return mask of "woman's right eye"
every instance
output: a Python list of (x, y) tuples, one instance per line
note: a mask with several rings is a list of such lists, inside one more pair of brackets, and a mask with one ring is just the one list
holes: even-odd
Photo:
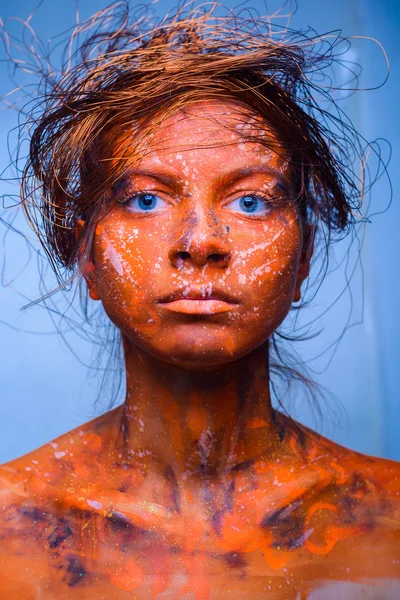
[(166, 207), (169, 203), (164, 200), (159, 196), (153, 193), (141, 192), (133, 195), (123, 200), (122, 203), (130, 212), (140, 213), (149, 212), (156, 212)]

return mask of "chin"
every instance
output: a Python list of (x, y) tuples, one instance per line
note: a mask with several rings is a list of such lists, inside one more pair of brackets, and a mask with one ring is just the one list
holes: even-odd
[(194, 349), (190, 347), (182, 346), (178, 348), (171, 349), (167, 352), (161, 352), (153, 349), (147, 350), (153, 357), (173, 365), (190, 370), (201, 370), (210, 369), (233, 362), (243, 355), (239, 352), (232, 353), (220, 348), (204, 348), (200, 351)]
[(199, 357), (200, 356), (194, 357), (189, 356), (181, 357), (172, 357), (160, 358), (164, 361), (183, 369), (190, 371), (211, 371), (235, 361), (241, 357), (234, 357), (220, 354), (219, 356), (213, 355), (215, 356), (210, 355)]
[(200, 371), (213, 370), (217, 368), (234, 362), (242, 358), (253, 351), (259, 344), (240, 343), (232, 338), (227, 341), (214, 339), (210, 341), (209, 336), (206, 342), (200, 343), (193, 343), (189, 340), (169, 340), (168, 345), (158, 346), (151, 345), (151, 346), (141, 344), (142, 349), (158, 360), (174, 365), (185, 370)]

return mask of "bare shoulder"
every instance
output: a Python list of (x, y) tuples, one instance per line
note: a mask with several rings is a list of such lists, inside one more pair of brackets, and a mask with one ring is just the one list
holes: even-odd
[(0, 507), (4, 510), (13, 506), (29, 503), (29, 499), (45, 501), (45, 497), (56, 489), (64, 486), (72, 477), (76, 478), (78, 474), (82, 480), (88, 479), (100, 454), (106, 446), (110, 444), (108, 424), (114, 419), (117, 408), (86, 423), (68, 432), (32, 451), (7, 463), (0, 466)]
[(400, 462), (388, 459), (361, 454), (354, 452), (354, 461), (352, 456), (349, 456), (350, 464), (355, 464), (355, 468), (373, 481), (381, 492), (392, 497), (400, 502)]
[(325, 463), (331, 466), (343, 469), (343, 478), (350, 479), (354, 481), (361, 480), (369, 481), (376, 485), (376, 491), (398, 497), (400, 502), (400, 462), (388, 459), (361, 453), (343, 446), (325, 437), (302, 425), (300, 427), (300, 436), (304, 437), (303, 445), (307, 450), (306, 455), (308, 460), (312, 461), (316, 460), (320, 463)]
[[(91, 507), (86, 503), (90, 495), (83, 498), (83, 488), (89, 490), (100, 474), (107, 471), (102, 465), (101, 455), (110, 443), (108, 423), (113, 420), (116, 409), (67, 433), (23, 456), (0, 466), (0, 588), (0, 598), (30, 598), (36, 596), (36, 587), (39, 581), (78, 581), (83, 572), (77, 555), (71, 550), (75, 531), (82, 527), (77, 514), (87, 515)], [(25, 572), (30, 574), (29, 578), (20, 577)]]
[(400, 501), (400, 462), (388, 459), (361, 453), (344, 447), (329, 440), (324, 440), (333, 455), (338, 456), (341, 463), (347, 474), (353, 481), (362, 480), (375, 486), (375, 493), (389, 496)]

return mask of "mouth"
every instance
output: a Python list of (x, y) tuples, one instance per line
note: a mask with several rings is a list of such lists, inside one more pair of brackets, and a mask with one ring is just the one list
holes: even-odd
[(201, 291), (191, 288), (192, 289), (181, 291), (177, 291), (161, 299), (159, 302), (164, 308), (172, 312), (195, 315), (210, 315), (228, 312), (234, 309), (238, 304), (237, 300), (227, 294), (223, 291), (214, 289), (210, 295), (205, 295)]

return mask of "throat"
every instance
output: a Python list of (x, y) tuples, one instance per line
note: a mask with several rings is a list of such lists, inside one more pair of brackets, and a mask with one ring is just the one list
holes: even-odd
[(279, 426), (270, 402), (268, 367), (268, 347), (261, 347), (241, 360), (206, 372), (189, 371), (156, 359), (125, 340), (125, 356), (127, 376), (127, 392), (125, 402), (118, 413), (116, 425), (119, 444), (132, 462), (144, 472), (150, 472), (182, 482), (197, 483), (217, 478), (222, 480), (233, 471), (245, 468), (257, 460), (263, 460), (276, 451), (280, 435)]

